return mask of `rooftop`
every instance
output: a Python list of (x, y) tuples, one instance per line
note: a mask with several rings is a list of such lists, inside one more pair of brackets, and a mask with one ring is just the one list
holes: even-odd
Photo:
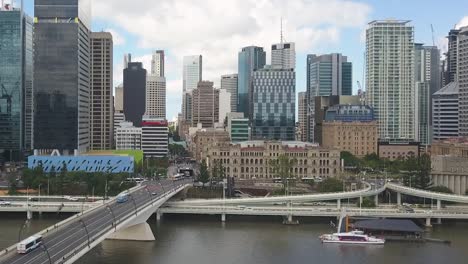
[(433, 94), (436, 95), (451, 95), (458, 94), (459, 92), (459, 86), (458, 82), (454, 81), (445, 86), (435, 93)]

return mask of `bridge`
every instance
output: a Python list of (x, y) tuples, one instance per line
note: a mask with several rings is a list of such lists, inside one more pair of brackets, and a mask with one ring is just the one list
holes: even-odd
[(167, 180), (159, 182), (152, 182), (130, 189), (128, 202), (117, 203), (115, 198), (73, 216), (38, 233), (43, 236), (43, 242), (41, 248), (24, 255), (16, 253), (16, 244), (0, 252), (0, 264), (21, 264), (72, 263), (78, 259), (105, 239), (122, 239), (129, 240), (150, 241), (155, 239), (149, 226), (146, 221), (162, 204), (187, 186), (189, 180), (177, 182)]

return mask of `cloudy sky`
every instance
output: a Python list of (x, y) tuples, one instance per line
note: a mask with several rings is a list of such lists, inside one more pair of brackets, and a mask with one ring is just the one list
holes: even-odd
[[(280, 19), (283, 18), (283, 30), (285, 39), (296, 43), (297, 55), (297, 92), (305, 91), (305, 58), (307, 54), (318, 54), (338, 52), (348, 56), (353, 63), (354, 90), (357, 90), (356, 80), (363, 80), (363, 59), (365, 47), (365, 30), (367, 23), (373, 20), (391, 18), (410, 20), (415, 27), (415, 41), (432, 46), (431, 23), (434, 28), (434, 41), (440, 48), (446, 48), (444, 37), (451, 28), (462, 25), (468, 25), (468, 0), (369, 0), (365, 1), (351, 0), (202, 0), (93, 0), (93, 31), (111, 31), (114, 39), (114, 87), (122, 82), (123, 57), (124, 53), (132, 53), (134, 61), (142, 61), (149, 71), (152, 50), (163, 48), (166, 52), (166, 74), (168, 81), (167, 106), (167, 119), (175, 118), (180, 110), (182, 83), (182, 58), (186, 55), (203, 54), (203, 79), (214, 81), (217, 86), (221, 75), (237, 72), (237, 54), (242, 47), (252, 45), (263, 46), (267, 52), (267, 64), (270, 57), (271, 44), (280, 41)], [(33, 16), (33, 0), (24, 0), (26, 12)]]

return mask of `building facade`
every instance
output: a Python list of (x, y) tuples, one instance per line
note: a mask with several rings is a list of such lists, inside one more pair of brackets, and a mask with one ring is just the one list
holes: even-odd
[(185, 56), (183, 59), (183, 83), (182, 106), (182, 115), (185, 120), (191, 121), (191, 104), (190, 97), (193, 90), (197, 88), (199, 82), (202, 81), (202, 55), (196, 55), (194, 56)]
[(374, 110), (379, 126), (379, 138), (392, 141), (392, 140), (399, 141), (403, 140), (412, 141), (417, 137), (415, 134), (415, 113), (414, 56), (414, 30), (413, 26), (409, 25), (409, 21), (391, 20), (371, 21), (366, 31), (366, 90), (367, 102)]
[(278, 177), (271, 166), (272, 162), (276, 160), (283, 155), (296, 161), (292, 169), (292, 174), (294, 178), (299, 179), (306, 177), (326, 178), (333, 177), (340, 177), (342, 170), (340, 163), (340, 150), (323, 148), (311, 143), (289, 141), (247, 141), (233, 144), (229, 143), (221, 143), (210, 145), (206, 158), (208, 166), (211, 170), (215, 164), (222, 164), (227, 176), (239, 179), (273, 179)]
[(323, 123), (322, 134), (323, 147), (336, 148), (342, 151), (346, 151), (358, 157), (363, 157), (369, 154), (377, 153), (377, 144), (378, 140), (377, 123), (374, 117), (373, 111), (369, 106), (359, 105), (339, 105), (328, 108), (325, 114), (325, 119)]
[(459, 86), (459, 132), (460, 136), (464, 137), (468, 137), (468, 26), (461, 28), (458, 39), (458, 55), (457, 74), (457, 78)]
[(388, 159), (392, 161), (398, 159), (406, 159), (412, 157), (420, 157), (420, 143), (418, 142), (399, 143), (389, 142), (378, 142), (378, 154), (381, 159)]
[(231, 107), (231, 94), (225, 89), (219, 89), (219, 104), (218, 102), (219, 108), (219, 115), (218, 113), (219, 118), (218, 123), (222, 126), (224, 123), (228, 113), (232, 112)]
[(457, 75), (458, 53), (458, 36), (461, 30), (457, 29), (451, 29), (447, 37), (448, 41), (448, 49), (446, 55), (446, 70), (444, 75), (444, 79), (445, 79), (444, 85), (447, 85), (452, 82), (457, 81)]
[(113, 42), (111, 33), (105, 32), (91, 32), (91, 71), (90, 116), (90, 150), (108, 150), (113, 148), (113, 131), (114, 127), (113, 122), (114, 106), (112, 93), (113, 83)]
[(123, 106), (123, 93), (124, 91), (123, 84), (121, 84), (115, 87), (114, 104), (114, 110), (117, 111), (122, 111), (122, 113), (124, 109)]
[(314, 142), (315, 106), (315, 97), (320, 96), (333, 96), (352, 95), (352, 63), (347, 61), (347, 57), (337, 53), (332, 54), (318, 55), (313, 54), (307, 55), (307, 88), (306, 86), (308, 106), (308, 117), (306, 129), (307, 141)]
[(208, 129), (202, 129), (195, 132), (190, 138), (188, 146), (189, 151), (192, 155), (198, 162), (202, 162), (206, 157), (210, 145), (222, 142), (230, 142), (230, 138), (228, 132), (222, 129), (206, 128)]
[(116, 150), (141, 150), (142, 127), (134, 127), (132, 122), (121, 122), (119, 127), (116, 130), (115, 136), (116, 146)]
[(89, 150), (90, 138), (90, 124), (89, 120), (90, 112), (90, 54), (91, 2), (86, 0), (72, 1), (46, 0), (35, 0), (34, 5), (35, 23), (33, 36), (34, 44), (34, 149), (46, 151), (58, 150), (65, 155), (77, 152), (81, 153)]
[(124, 76), (123, 80), (124, 92), (123, 104), (124, 108), (124, 113), (126, 120), (132, 122), (134, 126), (141, 127), (142, 118), (145, 113), (146, 109), (146, 81), (147, 71), (143, 68), (143, 64), (140, 62), (129, 62), (128, 67), (124, 69)]
[(275, 69), (267, 67), (263, 69), (257, 70), (253, 73), (252, 88), (252, 117), (251, 121), (252, 127), (252, 139), (273, 140), (295, 140), (295, 118), (296, 96), (295, 89), (296, 77), (293, 69)]
[(307, 118), (308, 114), (307, 109), (308, 104), (307, 97), (307, 92), (302, 92), (298, 93), (298, 128), (299, 136), (298, 140), (305, 142), (307, 141), (307, 133), (306, 135), (307, 128), (306, 130), (307, 124)]
[(146, 115), (161, 119), (166, 119), (166, 81), (165, 77), (159, 77), (161, 76), (150, 74), (152, 75), (147, 75), (146, 80), (146, 108), (145, 115)]
[(458, 114), (459, 110), (459, 104), (458, 97), (459, 91), (458, 82), (452, 82), (437, 92), (433, 96), (433, 102), (432, 104), (433, 108), (432, 112), (433, 112), (432, 120), (433, 128), (433, 140), (443, 140), (448, 138), (457, 137), (459, 136), (459, 118)]
[(238, 75), (236, 74), (230, 74), (228, 75), (222, 75), (221, 78), (221, 89), (225, 89), (227, 91), (231, 94), (231, 112), (237, 112), (237, 103), (238, 83)]
[(33, 98), (32, 94), (33, 90), (33, 20), (20, 9), (13, 8), (7, 9), (0, 7), (0, 87), (1, 91), (0, 104), (0, 151), (7, 160), (20, 160), (23, 150), (32, 150), (32, 116)]
[(432, 123), (432, 102), (433, 94), (440, 90), (441, 81), (440, 79), (441, 75), (440, 70), (440, 53), (437, 47), (431, 46), (423, 46), (423, 44), (415, 44), (415, 90), (416, 94), (415, 99), (415, 130), (416, 140), (422, 143), (422, 145), (427, 146), (432, 142), (432, 132), (433, 128)]
[(192, 91), (191, 102), (192, 102), (191, 107), (192, 118), (191, 119), (192, 127), (196, 127), (200, 122), (203, 128), (210, 128), (214, 127), (214, 124), (219, 121), (219, 90), (213, 88), (213, 82), (206, 81), (202, 81), (198, 83), (197, 88)]
[(237, 112), (243, 112), (245, 117), (251, 118), (251, 114), (250, 110), (251, 104), (251, 98), (252, 94), (251, 89), (253, 72), (264, 67), (266, 63), (266, 54), (262, 47), (250, 46), (242, 48), (238, 55), (238, 81), (237, 108)]
[(231, 142), (238, 142), (245, 141), (249, 140), (249, 122), (248, 118), (244, 118), (244, 117), (243, 113), (232, 112), (227, 114), (227, 130), (230, 136)]
[(76, 172), (75, 171), (93, 173), (93, 172), (114, 173), (134, 173), (135, 161), (134, 156), (118, 155), (91, 155), (69, 156), (39, 156), (33, 155), (28, 157), (28, 168), (31, 169), (41, 166), (46, 173), (50, 173), (51, 171), (60, 172), (63, 170), (63, 164), (66, 164), (66, 170)]
[(144, 116), (142, 126), (141, 147), (145, 158), (160, 158), (168, 156), (168, 141), (169, 143), (168, 133), (169, 133), (167, 120), (158, 118)]
[(152, 53), (151, 67), (151, 75), (154, 75), (160, 77), (165, 77), (165, 58), (164, 51), (162, 50), (157, 50)]
[(271, 64), (273, 68), (286, 69), (295, 69), (296, 61), (295, 47), (295, 43), (289, 42), (290, 43), (285, 43), (273, 44), (271, 50)]

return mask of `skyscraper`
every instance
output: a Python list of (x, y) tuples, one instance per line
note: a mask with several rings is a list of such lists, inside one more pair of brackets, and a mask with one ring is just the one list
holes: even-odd
[(452, 82), (456, 81), (457, 74), (458, 54), (458, 36), (461, 30), (457, 29), (451, 29), (447, 37), (448, 41), (448, 49), (446, 55), (446, 71), (444, 76), (445, 80), (444, 86), (445, 85), (447, 85)]
[(307, 123), (307, 104), (308, 106), (307, 97), (307, 92), (301, 92), (299, 93), (298, 94), (298, 118), (299, 126), (300, 140), (304, 142), (307, 141), (306, 129)]
[(222, 75), (221, 78), (221, 89), (224, 89), (231, 94), (231, 112), (237, 112), (237, 107), (238, 79), (238, 75), (236, 74), (230, 74), (226, 75)]
[(0, 6), (0, 118), (0, 152), (4, 152), (6, 159), (20, 160), (21, 156), (20, 153), (24, 150), (28, 150), (32, 149), (32, 113), (33, 55), (33, 44), (32, 40), (33, 24), (32, 18), (26, 15), (21, 9), (14, 8), (6, 9)]
[(168, 141), (169, 143), (168, 134), (168, 122), (164, 119), (147, 116), (144, 116), (142, 124), (141, 147), (143, 151), (145, 158), (159, 158), (166, 157), (168, 153)]
[(415, 102), (415, 129), (416, 141), (420, 141), (422, 145), (430, 145), (432, 140), (432, 95), (440, 89), (440, 53), (437, 47), (431, 46), (423, 46), (423, 44), (415, 44), (415, 87), (416, 91)]
[(416, 138), (414, 126), (415, 109), (414, 62), (414, 30), (413, 26), (409, 25), (409, 21), (393, 20), (371, 21), (366, 31), (366, 72), (367, 102), (374, 110), (375, 115), (379, 125), (379, 139), (389, 141), (412, 141)]
[(459, 135), (463, 137), (468, 137), (468, 26), (460, 29), (460, 32), (458, 42), (458, 54), (457, 75), (459, 86)]
[(113, 99), (112, 95), (113, 81), (113, 41), (111, 33), (105, 32), (91, 32), (91, 71), (90, 116), (90, 148), (93, 150), (105, 150), (112, 149), (113, 143), (113, 131), (114, 127), (113, 122)]
[(123, 113), (123, 93), (124, 87), (123, 89), (123, 84), (119, 84), (116, 88), (115, 86), (114, 106), (114, 110), (117, 111), (122, 111)]
[(308, 116), (306, 128), (307, 141), (314, 142), (314, 124), (315, 120), (314, 105), (315, 100), (314, 98), (318, 96), (325, 96), (336, 95), (334, 96), (348, 95), (352, 95), (352, 63), (347, 61), (347, 57), (338, 53), (326, 54), (318, 56), (314, 54), (307, 55), (307, 88), (308, 105), (307, 114)]
[(295, 69), (296, 60), (295, 49), (295, 43), (290, 42), (292, 43), (284, 43), (274, 44), (272, 45), (271, 62), (273, 68), (288, 69)]
[(250, 108), (251, 106), (251, 100), (252, 92), (251, 94), (252, 76), (254, 71), (258, 69), (262, 69), (266, 63), (266, 54), (262, 47), (250, 46), (242, 48), (242, 49), (238, 56), (238, 77), (237, 112), (243, 112), (245, 117), (251, 118)]
[(275, 140), (295, 140), (295, 103), (296, 99), (295, 88), (295, 73), (293, 69), (276, 69), (269, 67), (254, 71), (252, 89), (252, 131), (252, 139), (257, 140), (262, 140), (266, 139)]
[(433, 115), (432, 119), (433, 129), (433, 140), (442, 140), (453, 137), (459, 137), (459, 87), (458, 82), (454, 81), (449, 84), (438, 91), (433, 95), (433, 110), (432, 108)]
[(166, 81), (165, 77), (160, 76), (151, 74), (147, 76), (146, 81), (146, 110), (145, 115), (150, 116), (153, 118), (162, 119), (166, 119)]
[(203, 128), (212, 128), (219, 119), (219, 90), (213, 88), (213, 82), (206, 81), (202, 81), (198, 83), (198, 87), (192, 91), (192, 112), (192, 127), (196, 127), (200, 122)]
[(132, 122), (135, 127), (141, 127), (142, 118), (145, 113), (146, 107), (146, 79), (147, 71), (143, 67), (142, 62), (131, 62), (128, 64), (128, 68), (124, 69), (124, 101), (123, 99), (124, 107), (124, 113), (126, 120)]
[(165, 76), (164, 73), (165, 58), (164, 51), (162, 50), (157, 50), (152, 53), (151, 69), (151, 75), (154, 75), (159, 77), (163, 77)]
[(88, 150), (90, 140), (89, 136), (90, 60), (90, 46), (91, 10), (90, 1), (85, 0), (71, 1), (47, 0), (35, 0), (34, 5), (35, 20), (34, 35), (34, 115), (34, 148), (40, 150), (49, 150), (56, 149), (68, 155), (74, 151), (83, 152)]
[(225, 89), (219, 89), (219, 118), (218, 123), (223, 124), (226, 118), (228, 113), (232, 112), (231, 109), (231, 94)]
[(132, 57), (130, 53), (126, 53), (125, 55), (124, 53), (124, 69), (128, 68), (128, 64), (131, 62), (132, 62), (131, 56)]
[(185, 120), (190, 121), (191, 115), (191, 109), (186, 107), (191, 105), (187, 100), (187, 93), (191, 93), (195, 89), (197, 88), (198, 82), (202, 81), (202, 55), (195, 55), (193, 56), (185, 56), (183, 59), (183, 83), (182, 114)]

